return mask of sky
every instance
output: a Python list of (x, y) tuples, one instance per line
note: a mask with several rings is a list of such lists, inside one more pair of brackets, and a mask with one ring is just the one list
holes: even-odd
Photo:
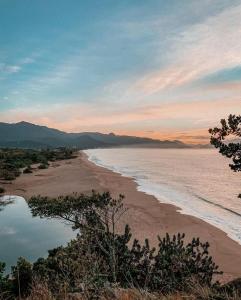
[(220, 119), (232, 114), (241, 114), (241, 0), (107, 0), (0, 0), (0, 121), (13, 123), (25, 121), (60, 129), (69, 132), (96, 131), (100, 132), (144, 136), (161, 139), (177, 139), (189, 143), (208, 143), (208, 128), (218, 125)]

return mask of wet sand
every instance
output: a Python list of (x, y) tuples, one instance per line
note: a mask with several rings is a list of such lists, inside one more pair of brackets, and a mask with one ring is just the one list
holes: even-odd
[(167, 232), (170, 234), (185, 233), (187, 242), (194, 237), (200, 237), (202, 241), (207, 241), (211, 244), (210, 251), (216, 263), (220, 266), (220, 270), (224, 271), (225, 275), (224, 277), (225, 281), (237, 277), (241, 277), (241, 245), (229, 238), (226, 233), (207, 223), (197, 218), (191, 216), (180, 214), (175, 206), (161, 203), (154, 197), (138, 191), (136, 183), (132, 179), (127, 178), (96, 165), (88, 161), (85, 153), (81, 153), (76, 159), (67, 160), (53, 163), (48, 170), (37, 170), (30, 174), (23, 174), (12, 183), (4, 186), (7, 194), (23, 196), (27, 200), (33, 195), (54, 196), (65, 195), (75, 192), (80, 193), (88, 193), (92, 190), (101, 191), (110, 191), (116, 198), (120, 193), (125, 195), (124, 203), (128, 210), (121, 220), (120, 229), (122, 229), (127, 222), (130, 226), (134, 237), (143, 241), (147, 236), (152, 246), (157, 245), (157, 235), (163, 236)]

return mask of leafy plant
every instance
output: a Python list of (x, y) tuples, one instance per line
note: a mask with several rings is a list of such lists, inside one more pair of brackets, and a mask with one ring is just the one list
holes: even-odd
[(73, 150), (64, 148), (59, 149), (47, 150), (42, 150), (18, 149), (1, 148), (0, 151), (0, 178), (6, 180), (11, 181), (16, 179), (21, 173), (20, 169), (24, 168), (23, 173), (31, 173), (32, 170), (31, 167), (32, 164), (40, 164), (39, 169), (46, 169), (49, 165), (49, 161), (53, 161), (74, 158), (76, 157)]
[(49, 165), (45, 163), (41, 163), (38, 167), (38, 169), (47, 169)]
[(212, 286), (213, 274), (219, 274), (218, 268), (208, 253), (209, 243), (201, 243), (199, 239), (193, 239), (190, 243), (184, 244), (184, 235), (178, 234), (171, 237), (167, 234), (164, 238), (158, 237), (159, 244), (157, 249), (151, 247), (147, 238), (143, 246), (138, 240), (134, 240), (131, 246), (131, 230), (127, 224), (123, 232), (117, 231), (116, 226), (121, 217), (126, 210), (122, 204), (123, 196), (113, 200), (109, 193), (98, 194), (94, 192), (90, 195), (73, 195), (55, 198), (51, 198), (38, 196), (31, 199), (29, 205), (34, 216), (62, 219), (71, 224), (73, 228), (79, 230), (79, 234), (76, 240), (72, 241), (67, 247), (61, 247), (49, 252), (48, 258), (38, 260), (34, 265), (34, 271), (45, 280), (47, 280), (55, 291), (57, 287), (52, 285), (62, 286), (66, 285), (71, 290), (91, 289), (95, 291), (106, 285), (115, 285), (127, 288), (132, 287), (141, 288), (153, 292), (157, 291), (167, 293), (174, 291), (187, 290), (193, 280), (203, 285)]
[[(211, 144), (218, 148), (220, 153), (228, 158), (232, 159), (232, 164), (229, 164), (230, 168), (235, 172), (241, 171), (241, 116), (232, 115), (230, 114), (227, 120), (221, 119), (220, 124), (221, 122), (221, 127), (217, 127), (208, 130), (211, 135), (211, 139), (210, 140)], [(236, 142), (232, 140), (226, 140), (230, 137), (238, 138)], [(241, 199), (241, 194), (239, 196)]]
[(28, 295), (30, 293), (32, 281), (32, 266), (28, 261), (21, 257), (17, 260), (17, 265), (12, 267), (12, 288), (15, 295), (20, 297), (24, 297)]
[(28, 174), (32, 173), (32, 169), (30, 165), (26, 167), (23, 171), (24, 174)]

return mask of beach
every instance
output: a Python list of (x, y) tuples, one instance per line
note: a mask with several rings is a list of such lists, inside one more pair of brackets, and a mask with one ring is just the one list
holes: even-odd
[(49, 169), (43, 170), (37, 170), (30, 174), (23, 174), (10, 184), (5, 184), (6, 194), (22, 196), (27, 200), (32, 196), (39, 195), (54, 197), (70, 194), (74, 192), (81, 193), (88, 193), (94, 190), (101, 192), (106, 191), (110, 191), (112, 196), (116, 197), (120, 194), (125, 195), (124, 204), (128, 209), (122, 219), (119, 225), (119, 230), (123, 229), (127, 222), (130, 226), (134, 237), (142, 241), (146, 238), (150, 239), (150, 244), (154, 246), (157, 244), (157, 235), (164, 236), (167, 232), (171, 235), (179, 232), (186, 234), (186, 241), (190, 241), (194, 237), (199, 237), (203, 242), (208, 241), (211, 245), (210, 250), (210, 254), (214, 257), (214, 261), (220, 266), (220, 270), (224, 271), (224, 278), (227, 280), (237, 277), (241, 277), (241, 245), (228, 237), (226, 233), (207, 223), (197, 218), (177, 212), (178, 208), (173, 205), (163, 204), (154, 197), (146, 194), (137, 190), (137, 184), (131, 179), (98, 166), (88, 160), (85, 154), (81, 152), (76, 159), (60, 161), (52, 163)]

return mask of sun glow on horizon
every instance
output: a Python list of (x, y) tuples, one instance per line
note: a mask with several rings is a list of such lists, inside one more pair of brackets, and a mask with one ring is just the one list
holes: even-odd
[[(217, 0), (200, 2), (193, 0), (185, 2), (176, 1), (168, 2), (163, 0), (111, 2), (104, 0), (100, 2), (95, 0), (83, 2), (75, 0), (71, 5), (65, 0), (39, 1), (23, 5), (18, 0), (0, 2), (0, 33), (2, 40), (0, 48), (0, 121), (5, 122), (17, 122), (23, 120), (71, 132), (92, 131), (109, 132), (163, 139), (176, 139), (190, 143), (206, 143), (210, 140), (206, 129), (217, 124), (221, 118), (227, 117), (230, 113), (237, 114), (241, 113), (241, 32), (241, 1)], [(13, 26), (8, 26), (11, 19)]]

